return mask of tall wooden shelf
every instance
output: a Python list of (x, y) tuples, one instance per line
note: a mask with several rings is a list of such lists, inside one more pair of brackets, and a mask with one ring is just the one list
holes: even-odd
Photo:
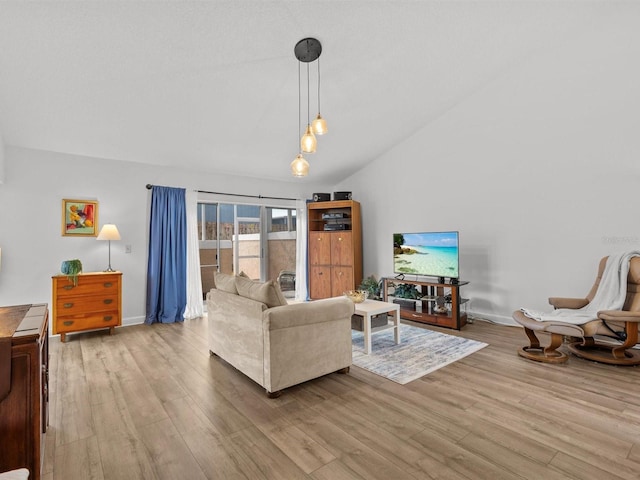
[(339, 296), (345, 291), (355, 289), (359, 286), (362, 280), (362, 248), (361, 215), (359, 202), (351, 200), (316, 202), (308, 203), (308, 252), (309, 274), (309, 294), (311, 299), (318, 299)]
[[(460, 297), (460, 287), (468, 284), (468, 281), (461, 281), (456, 284), (417, 280), (401, 279), (386, 277), (383, 281), (382, 295), (384, 301), (394, 301), (400, 304), (400, 316), (404, 319), (459, 330), (467, 323), (467, 314), (459, 308), (469, 300)], [(420, 294), (418, 299), (414, 300), (393, 297), (393, 286), (399, 284), (410, 284), (416, 286)]]

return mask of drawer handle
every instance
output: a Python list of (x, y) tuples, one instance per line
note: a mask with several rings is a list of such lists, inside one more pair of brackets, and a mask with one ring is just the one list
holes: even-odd
[(113, 299), (104, 299), (103, 302), (104, 304), (108, 304), (107, 305), (112, 303), (113, 301)]
[(66, 290), (70, 290), (74, 288), (74, 285), (64, 285), (62, 288)]
[(65, 321), (62, 323), (66, 326), (70, 326), (73, 325), (74, 321)]
[(112, 320), (113, 316), (109, 315), (103, 317), (103, 321), (107, 322)]
[(323, 275), (323, 272), (319, 272), (318, 275)]
[(68, 303), (64, 303), (63, 306), (65, 308), (72, 308), (74, 304), (75, 303), (70, 302)]
[(113, 286), (113, 283), (111, 282), (105, 282), (104, 285), (105, 288), (109, 288)]

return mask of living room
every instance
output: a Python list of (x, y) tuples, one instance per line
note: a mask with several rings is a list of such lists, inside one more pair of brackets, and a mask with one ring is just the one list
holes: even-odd
[[(85, 271), (103, 271), (107, 264), (106, 244), (91, 238), (68, 238), (60, 235), (60, 201), (65, 198), (96, 199), (100, 204), (100, 223), (116, 223), (123, 239), (111, 245), (111, 264), (123, 273), (123, 326), (142, 323), (145, 313), (149, 194), (146, 183), (237, 194), (309, 199), (314, 192), (349, 191), (362, 206), (364, 275), (392, 275), (391, 239), (394, 232), (457, 230), (460, 234), (460, 275), (466, 282), (467, 312), (480, 320), (513, 325), (511, 313), (520, 306), (548, 310), (548, 296), (583, 296), (592, 284), (598, 259), (608, 254), (640, 248), (640, 235), (632, 220), (639, 177), (640, 67), (632, 60), (638, 58), (640, 6), (630, 2), (492, 2), (471, 2), (433, 11), (468, 21), (441, 23), (454, 29), (454, 45), (436, 44), (422, 60), (414, 55), (423, 45), (397, 43), (384, 54), (403, 57), (392, 65), (374, 65), (379, 51), (358, 51), (364, 57), (351, 72), (339, 74), (331, 59), (343, 47), (368, 40), (367, 36), (340, 36), (341, 45), (321, 29), (336, 21), (323, 1), (314, 28), (308, 20), (280, 41), (287, 50), (279, 53), (287, 82), (269, 102), (288, 102), (276, 141), (293, 145), (275, 153), (258, 146), (224, 145), (212, 154), (211, 163), (229, 157), (213, 170), (202, 170), (179, 150), (170, 152), (178, 164), (158, 163), (143, 151), (121, 151), (109, 135), (114, 127), (101, 123), (102, 110), (93, 110), (87, 97), (75, 121), (95, 124), (70, 150), (56, 140), (56, 119), (65, 122), (65, 109), (39, 114), (51, 104), (63, 104), (74, 92), (51, 90), (46, 80), (75, 84), (65, 71), (76, 73), (72, 56), (52, 57), (61, 62), (23, 77), (3, 73), (0, 81), (0, 249), (0, 306), (51, 302), (51, 276), (59, 273), (62, 260), (81, 258)], [(318, 153), (308, 158), (312, 168), (305, 179), (290, 178), (289, 164), (297, 152), (293, 132), (297, 110), (298, 84), (293, 44), (306, 35), (317, 35), (323, 42), (322, 103), (331, 131), (318, 141)], [(20, 45), (20, 27), (33, 34), (47, 18), (34, 15), (37, 4), (23, 10), (15, 2), (0, 4), (0, 39), (3, 45)], [(445, 62), (445, 58), (476, 62), (473, 81), (455, 76), (464, 71), (420, 70), (417, 64)], [(6, 50), (0, 56), (3, 72), (36, 69), (26, 52)], [(408, 22), (417, 38), (431, 45), (410, 20), (413, 2), (400, 2), (403, 7), (381, 6), (377, 18), (407, 9), (397, 23)], [(365, 129), (382, 116), (394, 142), (375, 151), (368, 145), (380, 136)], [(238, 125), (253, 124), (263, 111), (249, 106), (225, 113)], [(137, 136), (150, 145), (162, 140), (147, 133), (151, 119), (136, 119), (139, 129), (125, 129), (118, 138)], [(26, 78), (45, 95), (31, 98), (13, 95), (17, 84)], [(338, 116), (338, 103), (330, 95), (342, 89), (351, 110), (346, 119)], [(357, 97), (358, 88), (376, 77), (385, 81), (374, 94)], [(341, 158), (342, 149), (351, 153), (355, 164), (336, 164), (332, 156)], [(374, 44), (394, 43), (395, 29), (390, 32)], [(417, 17), (435, 30), (441, 28), (436, 20)], [(392, 95), (398, 108), (389, 109), (383, 97)], [(125, 120), (127, 113), (107, 111), (108, 117)], [(357, 17), (343, 16), (344, 25), (357, 25)], [(438, 94), (439, 87), (455, 87), (447, 96)], [(205, 103), (213, 115), (221, 111), (217, 104)], [(262, 85), (250, 93), (253, 98), (265, 93)], [(460, 51), (476, 45), (478, 49), (459, 57)], [(497, 27), (499, 36), (480, 35)], [(373, 9), (358, 1), (363, 14)], [(411, 94), (396, 98), (396, 88)], [(254, 174), (268, 167), (271, 175)], [(246, 65), (236, 75), (246, 78)], [(502, 57), (489, 54), (492, 49), (500, 50)], [(634, 368), (625, 374), (637, 380)], [(264, 45), (277, 35), (270, 31)], [(244, 171), (233, 174), (234, 163)], [(378, 100), (385, 108), (375, 113)]]

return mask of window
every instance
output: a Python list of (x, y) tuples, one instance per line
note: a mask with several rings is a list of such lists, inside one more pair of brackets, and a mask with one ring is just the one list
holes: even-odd
[(200, 242), (200, 254), (202, 285), (204, 296), (214, 286), (214, 271), (232, 274), (243, 271), (251, 278), (264, 281), (286, 279), (281, 285), (286, 296), (292, 297), (294, 293), (296, 262), (296, 209), (254, 205), (222, 203), (203, 203), (198, 203), (198, 231)]

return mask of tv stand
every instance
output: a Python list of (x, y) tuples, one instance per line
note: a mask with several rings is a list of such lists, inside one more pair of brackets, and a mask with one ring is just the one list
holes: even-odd
[[(467, 323), (467, 312), (460, 312), (460, 306), (469, 300), (460, 297), (460, 287), (469, 283), (468, 281), (457, 281), (457, 283), (445, 283), (443, 277), (435, 281), (411, 280), (405, 279), (399, 280), (392, 277), (384, 277), (382, 290), (383, 300), (400, 304), (400, 317), (404, 319), (459, 330)], [(410, 284), (415, 285), (420, 293), (420, 299), (410, 299), (398, 298), (393, 295), (396, 284)]]

